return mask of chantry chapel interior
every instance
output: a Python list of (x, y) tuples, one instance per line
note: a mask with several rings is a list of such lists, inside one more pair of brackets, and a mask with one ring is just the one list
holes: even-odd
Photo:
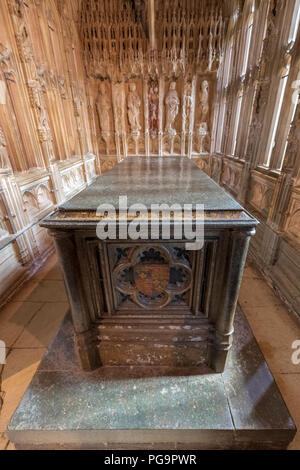
[(250, 248), (250, 256), (290, 308), (300, 314), (300, 107), (299, 103), (300, 59), (299, 0), (175, 0), (163, 2), (152, 0), (3, 0), (0, 4), (0, 293), (2, 305), (42, 265), (53, 250), (53, 244), (45, 229), (39, 227), (39, 221), (56, 207), (91, 183), (97, 175), (107, 172), (128, 156), (185, 155), (246, 207), (260, 222)]
[[(17, 434), (23, 425), (30, 438), (36, 416), (42, 416), (41, 437), (50, 429), (64, 430), (63, 421), (75, 423), (75, 432), (83, 430), (80, 419), (87, 419), (89, 431), (102, 420), (118, 432), (114, 419), (121, 415), (121, 432), (132, 429), (143, 436), (144, 424), (148, 419), (154, 436), (168, 414), (167, 430), (183, 426), (172, 449), (193, 449), (189, 431), (204, 430), (205, 437), (213, 429), (211, 448), (218, 444), (222, 432), (240, 448), (246, 448), (257, 431), (257, 447), (300, 449), (300, 436), (291, 420), (300, 428), (299, 395), (300, 373), (300, 0), (0, 0), (0, 449), (22, 448)], [(163, 236), (148, 252), (128, 239), (105, 249), (91, 231), (99, 213), (86, 203), (94, 189), (102, 186), (104, 200), (117, 187), (127, 187), (135, 195), (157, 187), (149, 181), (154, 168), (173, 168), (168, 175), (170, 201), (177, 181), (178, 196), (186, 196), (196, 176), (225, 198), (226, 206), (210, 207), (203, 248), (187, 258), (182, 250), (184, 238), (166, 248)], [(173, 360), (177, 339), (185, 361), (187, 345), (195, 352), (195, 367), (199, 366), (199, 350), (203, 351), (202, 367), (213, 364), (213, 377), (199, 374), (164, 374), (153, 387), (148, 374), (144, 382), (131, 377), (130, 353), (137, 351), (137, 365), (150, 365), (151, 354), (160, 358), (168, 345)], [(105, 346), (115, 353), (130, 370), (128, 385), (118, 373), (101, 388), (101, 373), (95, 368), (115, 364), (108, 353), (104, 364)], [(135, 171), (127, 169), (138, 159), (137, 168), (148, 168), (148, 180), (142, 172), (136, 187), (130, 178)], [(70, 224), (65, 226), (66, 213), (74, 211), (82, 190), (86, 197)], [(82, 366), (75, 381), (75, 349), (79, 354)], [(152, 275), (146, 281), (143, 260), (146, 255)], [(44, 390), (39, 378), (49, 372)], [(194, 418), (207, 420), (203, 426), (196, 425)], [(141, 361), (141, 343), (145, 350), (145, 362)], [(232, 345), (233, 362), (226, 363)], [(103, 190), (108, 180), (114, 189)], [(71, 312), (74, 330), (69, 332)], [(159, 399), (150, 400), (153, 389)], [(191, 197), (198, 198), (198, 187)], [(54, 382), (63, 371), (61, 382)], [(129, 173), (120, 176), (122, 167)], [(13, 413), (17, 417), (10, 428)], [(161, 283), (155, 291), (154, 281)], [(183, 167), (193, 169), (183, 173)]]

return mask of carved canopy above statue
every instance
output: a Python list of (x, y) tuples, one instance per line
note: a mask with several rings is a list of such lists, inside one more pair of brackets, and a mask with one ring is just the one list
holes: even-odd
[(81, 2), (76, 2), (77, 20), (82, 48), (83, 60), (88, 78), (88, 87), (94, 97), (96, 106), (96, 123), (100, 154), (116, 155), (118, 160), (130, 155), (156, 155), (179, 154), (193, 157), (210, 154), (211, 134), (213, 119), (213, 105), (218, 69), (222, 60), (226, 30), (230, 12), (237, 7), (238, 1), (204, 0), (89, 0)]
[(90, 75), (103, 78), (121, 79), (127, 76), (148, 73), (153, 74), (159, 72), (177, 76), (184, 72), (208, 72), (217, 70), (221, 58), (226, 22), (226, 2), (217, 0), (180, 0), (164, 1), (142, 0), (125, 0), (121, 2), (117, 0), (86, 0), (82, 6), (80, 18), (82, 38), (86, 68)]

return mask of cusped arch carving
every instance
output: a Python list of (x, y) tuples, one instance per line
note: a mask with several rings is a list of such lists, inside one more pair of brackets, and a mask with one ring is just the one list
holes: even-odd
[(41, 208), (47, 206), (52, 203), (52, 200), (51, 193), (48, 187), (44, 184), (40, 184), (36, 189), (36, 197), (38, 204), (39, 208)]
[(36, 214), (39, 210), (39, 206), (37, 198), (33, 193), (29, 191), (25, 191), (23, 194), (23, 200), (25, 208), (25, 209), (29, 215), (31, 215)]

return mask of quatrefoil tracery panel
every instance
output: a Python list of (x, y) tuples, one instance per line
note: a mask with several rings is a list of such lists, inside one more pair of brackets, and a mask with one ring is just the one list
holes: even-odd
[(121, 295), (123, 299), (130, 299), (141, 308), (148, 309), (163, 308), (171, 302), (177, 301), (187, 291), (191, 288), (192, 278), (192, 271), (189, 260), (184, 251), (178, 248), (162, 246), (154, 246), (148, 247), (144, 245), (139, 247), (122, 249), (117, 248), (119, 261), (113, 270), (113, 283), (115, 288)]

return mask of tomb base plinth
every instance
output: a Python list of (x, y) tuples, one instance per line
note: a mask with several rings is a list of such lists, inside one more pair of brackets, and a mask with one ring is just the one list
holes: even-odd
[(104, 367), (88, 372), (82, 370), (74, 350), (73, 330), (69, 317), (65, 319), (54, 341), (46, 353), (34, 377), (8, 427), (8, 436), (18, 449), (196, 449), (285, 449), (294, 437), (296, 429), (277, 386), (242, 312), (238, 307), (235, 322), (235, 338), (226, 370), (219, 374), (213, 373), (204, 366), (191, 368), (149, 367)]

